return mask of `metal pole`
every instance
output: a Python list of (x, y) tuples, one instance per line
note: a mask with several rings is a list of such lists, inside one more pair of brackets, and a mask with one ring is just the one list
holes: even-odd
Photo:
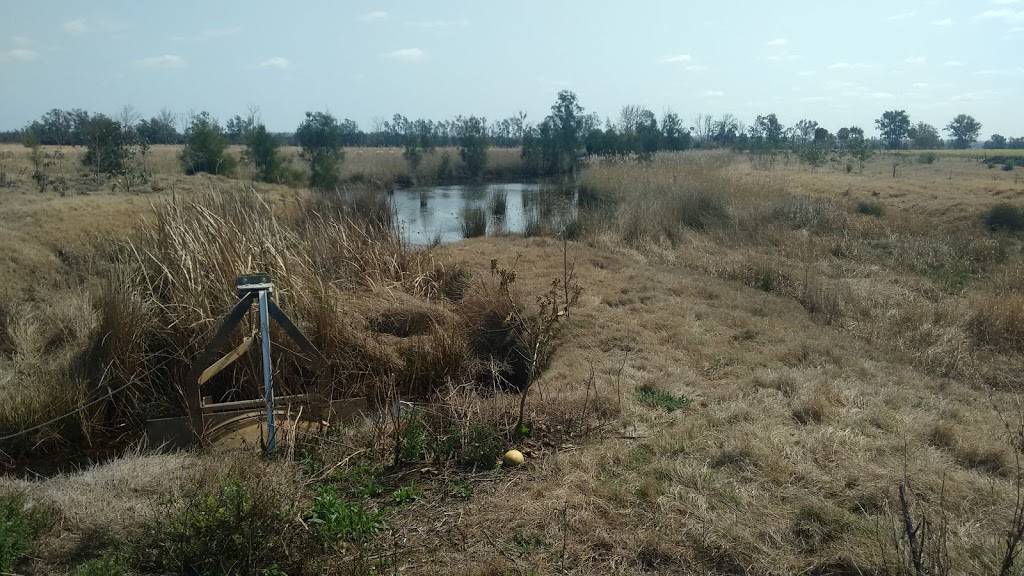
[(267, 453), (272, 452), (276, 446), (276, 429), (274, 419), (274, 395), (272, 381), (270, 348), (268, 290), (264, 289), (259, 291), (259, 304), (260, 326), (262, 341), (262, 358), (268, 429), (267, 442)]

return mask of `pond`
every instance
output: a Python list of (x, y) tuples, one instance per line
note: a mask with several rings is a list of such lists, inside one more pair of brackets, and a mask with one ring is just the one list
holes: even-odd
[(464, 227), (486, 226), (486, 234), (537, 234), (558, 229), (576, 218), (577, 202), (574, 189), (547, 184), (511, 183), (494, 183), (410, 188), (395, 190), (392, 200), (396, 216), (396, 223), (404, 240), (414, 246), (453, 242), (464, 239)]

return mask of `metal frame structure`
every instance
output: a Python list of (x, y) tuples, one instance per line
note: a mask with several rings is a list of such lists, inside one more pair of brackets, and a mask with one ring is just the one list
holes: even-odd
[[(204, 439), (209, 431), (232, 422), (251, 419), (254, 410), (261, 408), (265, 409), (267, 424), (266, 452), (273, 451), (276, 446), (275, 412), (281, 407), (293, 404), (306, 404), (310, 409), (309, 415), (320, 421), (330, 421), (350, 411), (358, 402), (344, 401), (331, 401), (323, 379), (318, 379), (317, 392), (275, 398), (272, 377), (269, 324), (272, 317), (308, 357), (299, 357), (309, 368), (316, 369), (322, 359), (321, 354), (276, 303), (272, 298), (274, 288), (269, 274), (261, 273), (240, 276), (235, 280), (239, 299), (226, 316), (223, 322), (190, 371), (184, 384), (188, 417), (153, 420), (147, 423), (147, 432), (151, 444), (182, 446)], [(205, 403), (200, 386), (244, 354), (253, 342), (253, 337), (246, 338), (242, 344), (218, 360), (214, 360), (232, 332), (251, 310), (253, 302), (258, 302), (263, 378), (264, 398), (220, 403)]]

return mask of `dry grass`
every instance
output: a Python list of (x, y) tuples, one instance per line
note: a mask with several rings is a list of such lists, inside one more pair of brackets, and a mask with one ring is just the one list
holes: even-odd
[[(582, 200), (597, 198), (597, 209), (581, 216), (587, 233), (574, 258), (583, 295), (526, 407), (536, 437), (510, 443), (532, 455), (525, 466), (488, 475), (457, 474), (432, 461), (395, 470), (389, 488), (414, 482), (423, 496), (411, 505), (388, 510), (387, 529), (372, 543), (374, 558), (393, 557), (401, 573), (793, 574), (901, 573), (892, 541), (900, 526), (897, 485), (908, 479), (915, 512), (944, 523), (953, 573), (996, 573), (1013, 511), (1016, 449), (993, 405), (1011, 419), (1021, 387), (1020, 307), (1021, 239), (985, 229), (978, 216), (989, 206), (1024, 193), (1012, 175), (948, 157), (932, 165), (906, 164), (893, 180), (889, 158), (877, 158), (860, 174), (782, 164), (767, 172), (731, 155), (660, 155), (651, 164), (599, 163), (585, 169)], [(431, 431), (449, 435), (439, 422), (480, 423), (507, 430), (514, 424), (515, 398), (435, 378), (461, 366), (492, 374), (478, 364), (486, 341), (465, 336), (465, 325), (494, 328), (509, 311), (497, 308), (487, 273), (491, 259), (516, 264), (523, 296), (543, 295), (564, 266), (560, 243), (550, 238), (479, 238), (435, 249), (432, 255), (410, 253), (341, 218), (351, 209), (308, 204), (303, 195), (269, 188), (259, 197), (220, 193), (163, 206), (114, 267), (127, 290), (100, 289), (123, 303), (99, 308), (94, 323), (111, 322), (110, 310), (134, 314), (143, 333), (183, 358), (230, 299), (230, 280), (237, 271), (267, 267), (281, 278), (281, 299), (330, 353), (340, 376), (362, 371), (435, 390)], [(73, 485), (106, 486), (119, 461), (70, 477), (4, 486), (52, 503), (75, 519), (44, 541), (58, 543), (98, 503), (121, 497), (92, 487), (89, 504), (54, 499)], [(0, 341), (5, 366), (50, 354), (48, 346), (67, 316), (42, 299), (31, 310), (32, 323), (5, 322)], [(322, 440), (323, 468), (339, 464), (347, 483), (360, 457), (387, 452), (375, 437), (383, 428), (371, 421)], [(139, 483), (153, 482), (167, 469), (205, 466), (203, 458), (177, 455), (136, 459)], [(479, 273), (460, 298), (437, 298), (445, 279), (429, 274), (441, 262)], [(693, 399), (692, 405), (672, 412), (638, 402), (637, 387)], [(335, 571), (360, 566), (351, 549), (323, 550)], [(879, 201), (886, 208), (880, 218), (856, 212), (857, 200)], [(126, 489), (141, 507), (159, 498), (145, 489)], [(87, 321), (63, 341), (78, 342), (95, 330)], [(45, 202), (23, 204), (35, 214), (65, 199), (49, 196)], [(286, 476), (290, 463), (248, 463)], [(48, 552), (49, 566), (67, 566), (60, 554)], [(109, 522), (127, 527), (111, 504)], [(127, 348), (136, 340), (127, 334), (116, 339)]]

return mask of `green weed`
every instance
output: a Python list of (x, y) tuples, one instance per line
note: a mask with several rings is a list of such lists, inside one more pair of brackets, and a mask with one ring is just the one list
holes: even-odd
[(49, 524), (51, 515), (47, 509), (37, 506), (29, 505), (22, 497), (6, 495), (0, 497), (0, 572), (12, 572), (22, 560), (34, 554), (36, 549), (36, 541)]
[(334, 486), (330, 485), (318, 486), (314, 500), (310, 522), (317, 526), (322, 537), (327, 540), (359, 543), (369, 541), (383, 526), (380, 512), (368, 510), (361, 502), (347, 502), (339, 496)]
[(391, 498), (392, 502), (395, 506), (399, 506), (419, 500), (422, 496), (422, 492), (413, 485), (400, 488), (392, 493)]
[(107, 550), (101, 557), (97, 558), (91, 559), (78, 565), (74, 571), (75, 576), (128, 576), (131, 572), (127, 555), (111, 550)]
[(669, 412), (685, 408), (691, 404), (692, 400), (686, 396), (680, 395), (679, 396), (657, 389), (650, 385), (644, 385), (636, 389), (636, 394), (639, 401), (643, 404), (652, 407), (662, 408)]

